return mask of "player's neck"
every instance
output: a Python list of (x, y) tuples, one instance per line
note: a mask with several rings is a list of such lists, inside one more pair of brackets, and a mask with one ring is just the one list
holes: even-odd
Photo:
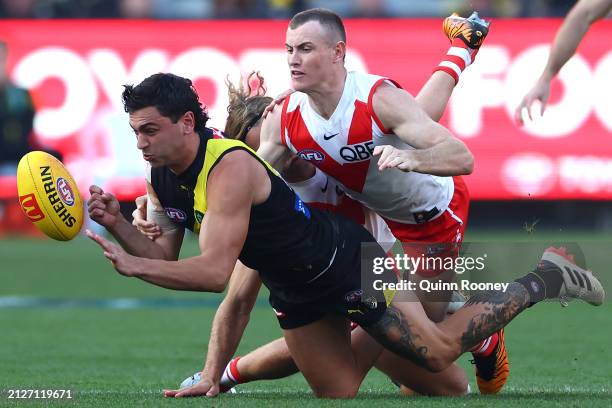
[(177, 155), (176, 159), (173, 163), (168, 165), (168, 168), (174, 173), (178, 175), (184, 173), (195, 160), (200, 146), (200, 138), (197, 132), (194, 131), (188, 138), (184, 146)]
[(309, 102), (312, 108), (323, 118), (328, 119), (331, 117), (339, 103), (343, 93), (346, 81), (347, 75), (346, 69), (344, 69), (339, 74), (329, 78), (329, 80), (323, 82), (315, 89), (308, 92)]

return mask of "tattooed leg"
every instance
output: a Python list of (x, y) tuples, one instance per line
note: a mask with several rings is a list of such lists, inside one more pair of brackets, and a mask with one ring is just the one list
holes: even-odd
[(392, 302), (388, 307), (382, 317), (375, 323), (364, 328), (368, 333), (387, 349), (424, 367), (434, 372), (438, 372), (449, 366), (459, 354), (452, 348), (453, 339), (428, 318), (420, 302)]
[(460, 339), (461, 353), (469, 350), (486, 338), (508, 324), (512, 319), (529, 306), (529, 296), (527, 291), (520, 283), (512, 282), (505, 291), (488, 291), (475, 294), (443, 325), (445, 330), (450, 330), (460, 333)]
[(498, 291), (485, 292), (474, 295), (466, 305), (444, 321), (436, 324), (428, 319), (419, 302), (392, 302), (378, 322), (364, 329), (386, 348), (395, 353), (435, 372), (443, 370), (451, 364), (464, 352), (509, 323), (517, 315), (529, 305), (529, 296), (527, 291), (520, 283), (512, 282), (506, 292)]

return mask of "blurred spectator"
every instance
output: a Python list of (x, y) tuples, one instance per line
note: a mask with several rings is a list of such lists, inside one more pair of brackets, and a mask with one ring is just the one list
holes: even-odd
[(155, 0), (155, 16), (164, 19), (194, 19), (211, 18), (214, 13), (214, 0), (176, 0), (172, 1), (162, 0)]
[(289, 18), (301, 11), (305, 9), (303, 0), (259, 0), (258, 2), (257, 15), (254, 17), (281, 18)]
[[(504, 0), (471, 0), (469, 1), (464, 1), (448, 12), (456, 12), (464, 16), (468, 16), (473, 11), (478, 11), (481, 17), (487, 18), (502, 17), (515, 17), (522, 14), (524, 1)], [(533, 1), (530, 3), (538, 3), (538, 1)]]
[(23, 155), (31, 150), (30, 145), (28, 140), (33, 128), (34, 109), (31, 97), (27, 89), (18, 87), (9, 80), (7, 73), (6, 67), (8, 52), (6, 43), (0, 41), (0, 175), (15, 175), (17, 164)]
[(4, 18), (14, 18), (18, 19), (33, 18), (38, 17), (36, 12), (37, 0), (1, 0), (0, 5), (0, 16)]
[(153, 18), (153, 0), (119, 0), (119, 13), (122, 18), (133, 19), (138, 19)]
[(358, 17), (380, 17), (386, 15), (384, 0), (356, 0), (354, 3), (354, 9), (351, 16)]
[(239, 18), (289, 18), (298, 12), (308, 8), (323, 7), (330, 9), (345, 17), (443, 17), (454, 11), (466, 16), (476, 9), (483, 17), (556, 17), (565, 15), (576, 0), (0, 0), (0, 18), (149, 18), (172, 19)]

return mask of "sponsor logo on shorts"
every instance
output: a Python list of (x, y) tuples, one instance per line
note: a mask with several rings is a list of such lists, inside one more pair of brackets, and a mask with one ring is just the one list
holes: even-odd
[(295, 210), (298, 212), (303, 213), (306, 217), (306, 218), (310, 219), (311, 215), (309, 209), (303, 201), (296, 195), (295, 204)]
[(325, 155), (319, 151), (308, 149), (297, 152), (297, 156), (304, 160), (309, 161), (320, 162), (324, 161), (325, 157)]
[(377, 301), (375, 297), (373, 296), (371, 296), (367, 298), (363, 300), (362, 299), (362, 304), (369, 308), (370, 309), (376, 309), (377, 307)]
[(278, 309), (273, 308), (273, 310), (275, 314), (278, 318), (282, 318), (286, 317), (286, 314), (284, 312), (280, 311), (276, 310)]
[(56, 187), (58, 191), (60, 199), (68, 206), (73, 206), (75, 202), (75, 197), (73, 192), (68, 182), (62, 177), (58, 177), (56, 181)]
[(18, 197), (23, 211), (26, 215), (31, 221), (36, 222), (46, 218), (40, 207), (33, 192), (30, 194), (25, 195)]
[(179, 223), (185, 222), (187, 219), (187, 214), (183, 211), (179, 209), (168, 207), (167, 206), (164, 210), (167, 216), (173, 221)]

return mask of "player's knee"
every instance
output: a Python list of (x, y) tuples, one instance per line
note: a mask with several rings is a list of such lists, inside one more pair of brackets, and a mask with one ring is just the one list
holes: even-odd
[(352, 399), (357, 395), (358, 391), (358, 387), (352, 387), (350, 388), (342, 389), (338, 389), (315, 392), (315, 396), (318, 398), (341, 399)]
[(465, 375), (462, 379), (458, 379), (452, 383), (446, 384), (443, 391), (445, 396), (462, 396), (468, 394), (469, 388), (469, 383)]
[(344, 384), (340, 384), (336, 383), (333, 387), (326, 387), (323, 389), (313, 389), (314, 393), (317, 398), (343, 399), (347, 399), (354, 398), (357, 394), (360, 386), (359, 382), (345, 382)]
[(468, 390), (469, 382), (463, 371), (461, 369), (461, 375), (454, 375), (449, 381), (441, 382), (437, 383), (434, 391), (436, 396), (462, 396), (467, 394)]

